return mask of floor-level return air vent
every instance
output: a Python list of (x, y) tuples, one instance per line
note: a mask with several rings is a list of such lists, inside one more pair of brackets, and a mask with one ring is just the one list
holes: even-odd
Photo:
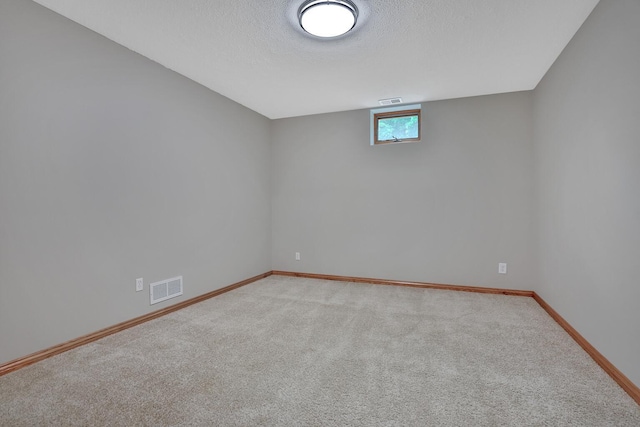
[(160, 302), (179, 296), (183, 294), (183, 280), (182, 276), (151, 283), (149, 287), (150, 291), (150, 305)]

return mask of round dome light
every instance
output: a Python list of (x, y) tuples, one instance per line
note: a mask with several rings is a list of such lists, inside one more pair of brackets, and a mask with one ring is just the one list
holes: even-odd
[(356, 25), (358, 14), (358, 10), (354, 3), (349, 0), (308, 0), (301, 5), (298, 12), (299, 23), (306, 32), (315, 36), (325, 38), (330, 38), (342, 35), (350, 31)]

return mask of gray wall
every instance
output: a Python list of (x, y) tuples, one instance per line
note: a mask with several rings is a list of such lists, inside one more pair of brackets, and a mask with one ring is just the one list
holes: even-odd
[(636, 0), (602, 0), (534, 92), (534, 121), (538, 225), (537, 230), (540, 265), (539, 293), (589, 341), (636, 384), (640, 383), (640, 238), (640, 2)]
[[(0, 5), (0, 363), (59, 343), (270, 270), (269, 120), (94, 33), (34, 3), (20, 0), (1, 0)], [(185, 296), (150, 307), (147, 283), (181, 274), (185, 281)], [(145, 292), (134, 292), (136, 277), (145, 277)]]
[[(272, 253), (274, 269), (306, 272), (507, 288), (531, 289), (535, 283), (531, 249), (533, 178), (531, 127), (531, 92), (423, 103), (423, 141), (418, 143), (370, 147), (369, 142), (369, 110), (363, 110), (277, 120), (273, 122)], [(508, 262), (508, 275), (497, 274), (498, 262)], [(302, 253), (300, 262), (293, 259), (296, 251)]]
[[(0, 8), (0, 363), (272, 269), (536, 290), (610, 360), (639, 385), (640, 312), (635, 306), (640, 297), (640, 198), (636, 183), (640, 182), (640, 55), (640, 3), (635, 0), (603, 0), (534, 92), (424, 103), (422, 143), (369, 147), (369, 112), (365, 110), (270, 121), (33, 3), (19, 0), (2, 0)], [(179, 274), (185, 277), (185, 296), (152, 307), (148, 305), (148, 283)], [(145, 277), (145, 292), (134, 293), (134, 278)], [(508, 275), (497, 275), (497, 262), (509, 263)], [(296, 250), (302, 253), (302, 261), (293, 260)]]

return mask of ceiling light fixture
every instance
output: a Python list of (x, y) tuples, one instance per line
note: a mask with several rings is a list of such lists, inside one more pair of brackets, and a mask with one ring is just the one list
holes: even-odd
[(353, 29), (357, 21), (358, 15), (358, 10), (355, 4), (349, 0), (306, 0), (300, 7), (298, 11), (298, 17), (300, 25), (306, 32), (315, 36), (323, 38), (331, 38), (340, 36), (348, 32)]

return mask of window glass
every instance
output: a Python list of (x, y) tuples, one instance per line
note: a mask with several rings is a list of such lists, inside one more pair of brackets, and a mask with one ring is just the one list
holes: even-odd
[(401, 117), (378, 118), (378, 141), (398, 140), (409, 139), (417, 139), (419, 135), (418, 122), (418, 114)]
[(371, 145), (421, 141), (421, 105), (417, 105), (399, 106), (375, 109), (371, 110)]

